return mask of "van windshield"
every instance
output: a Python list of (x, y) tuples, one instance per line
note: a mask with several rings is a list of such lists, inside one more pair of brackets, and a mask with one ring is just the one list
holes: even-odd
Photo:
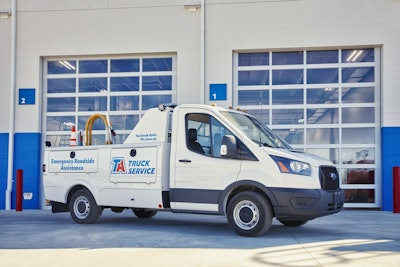
[(255, 117), (235, 112), (222, 111), (221, 114), (239, 129), (250, 139), (261, 146), (265, 146), (275, 148), (292, 149), (291, 146), (278, 136), (270, 129), (255, 118)]

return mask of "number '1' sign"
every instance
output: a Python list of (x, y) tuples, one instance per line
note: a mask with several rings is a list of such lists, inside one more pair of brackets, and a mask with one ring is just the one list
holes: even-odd
[(227, 84), (210, 84), (210, 94), (209, 99), (210, 101), (227, 100)]

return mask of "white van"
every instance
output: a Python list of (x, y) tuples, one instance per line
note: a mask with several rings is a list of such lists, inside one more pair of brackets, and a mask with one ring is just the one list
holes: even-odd
[(117, 213), (125, 209), (132, 209), (135, 215), (141, 218), (150, 218), (160, 211), (170, 211), (176, 213), (197, 213), (227, 216), (228, 223), (237, 234), (245, 236), (256, 236), (264, 234), (270, 227), (274, 217), (286, 226), (300, 226), (312, 219), (338, 212), (342, 209), (344, 201), (344, 192), (339, 186), (339, 175), (332, 162), (317, 156), (293, 150), (290, 146), (254, 117), (244, 112), (209, 105), (187, 104), (178, 106), (164, 105), (148, 110), (122, 145), (83, 146), (62, 148), (47, 148), (43, 167), (45, 196), (51, 203), (53, 212), (69, 211), (76, 223), (95, 223), (104, 208), (110, 208)]

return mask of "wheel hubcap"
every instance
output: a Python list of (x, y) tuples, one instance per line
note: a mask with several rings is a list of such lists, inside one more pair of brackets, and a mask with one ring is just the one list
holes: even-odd
[(257, 224), (259, 220), (259, 211), (257, 207), (253, 202), (246, 200), (239, 202), (235, 207), (233, 215), (234, 220), (237, 225), (241, 228), (245, 230), (249, 230), (255, 227)]
[(239, 212), (239, 216), (241, 220), (242, 221), (246, 223), (247, 223), (251, 222), (253, 218), (253, 214), (252, 210), (248, 207), (243, 207)]
[(74, 203), (74, 212), (76, 216), (80, 219), (84, 219), (88, 216), (90, 209), (90, 205), (89, 201), (86, 197), (82, 196), (81, 196), (77, 198)]

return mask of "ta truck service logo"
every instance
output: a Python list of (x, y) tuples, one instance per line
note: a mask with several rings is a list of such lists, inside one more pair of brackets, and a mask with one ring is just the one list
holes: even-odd
[(117, 157), (112, 159), (112, 174), (136, 174), (147, 175), (151, 175), (155, 174), (156, 170), (156, 168), (151, 166), (151, 160), (128, 160), (126, 165), (124, 158)]
[(117, 157), (112, 159), (112, 168), (111, 173), (114, 174), (126, 174), (126, 170), (124, 158), (121, 158)]
[(156, 181), (157, 171), (157, 148), (153, 147), (145, 147), (141, 148), (137, 148), (136, 151), (137, 152), (134, 157), (120, 156), (130, 154), (130, 149), (116, 149), (112, 151), (111, 157), (111, 161), (110, 180), (113, 182), (123, 182), (136, 183), (138, 182), (153, 183)]

